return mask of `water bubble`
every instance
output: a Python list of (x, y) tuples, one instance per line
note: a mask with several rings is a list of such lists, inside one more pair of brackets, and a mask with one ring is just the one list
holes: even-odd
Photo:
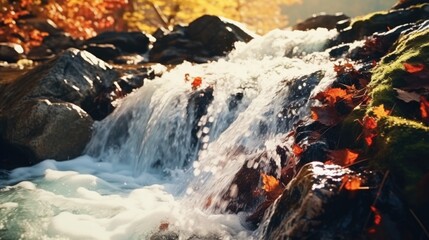
[(210, 129), (211, 128), (205, 127), (204, 127), (202, 131), (205, 135), (206, 134), (209, 133)]
[(211, 115), (208, 119), (209, 122), (212, 123), (214, 122), (214, 117), (212, 116)]
[(206, 136), (203, 137), (202, 140), (203, 143), (208, 143), (210, 138), (207, 134)]

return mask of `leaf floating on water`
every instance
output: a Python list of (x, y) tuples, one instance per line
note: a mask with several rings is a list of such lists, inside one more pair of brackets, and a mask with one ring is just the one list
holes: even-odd
[(167, 222), (162, 222), (159, 226), (159, 231), (167, 231), (169, 227), (169, 223)]
[(416, 73), (421, 71), (424, 70), (425, 67), (424, 64), (418, 63), (414, 64), (408, 63), (403, 63), (405, 70), (409, 73)]
[(352, 97), (352, 94), (349, 94), (346, 90), (339, 88), (331, 88), (319, 93), (313, 98), (318, 100), (331, 106), (334, 106), (338, 101), (343, 100), (347, 101), (351, 101)]
[(192, 80), (194, 81), (191, 83), (193, 91), (194, 90), (195, 90), (201, 86), (202, 82), (202, 78), (200, 77), (196, 77)]
[[(342, 180), (342, 186), (347, 190), (352, 191), (359, 190), (361, 189), (362, 179), (358, 177), (353, 176), (345, 175)], [(341, 188), (340, 189), (341, 191)]]

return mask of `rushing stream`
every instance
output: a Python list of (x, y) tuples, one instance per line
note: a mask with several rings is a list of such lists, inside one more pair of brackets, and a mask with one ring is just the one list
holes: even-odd
[[(259, 239), (258, 232), (251, 230), (245, 221), (246, 213), (226, 214), (221, 210), (228, 203), (222, 203), (220, 197), (249, 156), (265, 152), (279, 162), (275, 154), (276, 145), (299, 117), (308, 115), (308, 98), (315, 92), (327, 86), (333, 79), (333, 65), (324, 47), (328, 39), (334, 36), (337, 32), (320, 29), (305, 32), (276, 30), (247, 44), (241, 43), (226, 58), (206, 64), (194, 65), (186, 62), (167, 72), (163, 76), (152, 81), (146, 81), (144, 86), (119, 102), (118, 107), (109, 117), (95, 125), (95, 133), (86, 150), (87, 155), (72, 160), (61, 162), (46, 160), (36, 166), (14, 170), (0, 182), (0, 239), (148, 239), (160, 230), (167, 229), (182, 239), (196, 239), (200, 237), (224, 239)], [(192, 90), (190, 82), (183, 81), (186, 74), (204, 79), (199, 90)], [(216, 208), (205, 206), (208, 197), (219, 203)]]

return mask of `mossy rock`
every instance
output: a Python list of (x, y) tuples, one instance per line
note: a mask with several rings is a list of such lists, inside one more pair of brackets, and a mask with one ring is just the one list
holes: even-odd
[(413, 118), (413, 114), (418, 107), (418, 103), (412, 104), (408, 104), (398, 99), (395, 88), (407, 87), (407, 77), (409, 78), (412, 74), (406, 71), (404, 67), (404, 63), (417, 63), (429, 66), (429, 29), (413, 32), (400, 38), (394, 49), (390, 54), (386, 55), (374, 69), (371, 82), (369, 86), (371, 90), (372, 100), (371, 106), (377, 106), (383, 103), (387, 109), (392, 109), (394, 110), (393, 114), (409, 118)]
[(425, 126), (421, 123), (414, 121), (392, 116), (381, 118), (378, 122), (378, 127), (379, 133), (376, 139), (374, 148), (378, 150), (371, 163), (375, 168), (379, 169), (390, 170), (398, 184), (402, 187), (404, 195), (410, 203), (419, 205), (423, 200), (418, 198), (419, 192), (425, 189), (418, 189), (417, 186), (422, 180), (425, 175), (429, 173), (429, 127)]

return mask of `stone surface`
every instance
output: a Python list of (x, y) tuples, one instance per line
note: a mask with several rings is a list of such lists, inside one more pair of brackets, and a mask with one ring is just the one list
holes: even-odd
[(88, 44), (90, 45), (85, 45), (83, 49), (89, 52), (99, 58), (105, 61), (111, 60), (121, 55), (121, 51), (113, 45), (111, 44)]
[(51, 20), (50, 19), (32, 18), (25, 18), (18, 20), (18, 24), (21, 28), (22, 27), (33, 29), (32, 28), (39, 30), (39, 31), (48, 33), (50, 35), (58, 34), (62, 30), (59, 30), (57, 25)]
[(94, 44), (98, 45), (103, 44), (108, 44), (112, 45), (119, 51), (123, 53), (144, 53), (148, 50), (150, 41), (150, 36), (149, 36), (142, 32), (103, 32), (96, 36), (85, 41), (82, 45), (89, 45)]
[(293, 27), (294, 30), (304, 30), (302, 31), (313, 29), (321, 28), (334, 29), (339, 21), (349, 19), (349, 17), (343, 13), (339, 13), (332, 15), (324, 13), (320, 13), (318, 14), (313, 16), (303, 21), (298, 23), (294, 26)]
[(17, 62), (21, 57), (24, 52), (24, 50), (22, 46), (18, 44), (12, 43), (0, 43), (0, 61), (15, 62)]
[(288, 185), (282, 195), (274, 204), (266, 216), (269, 216), (269, 220), (265, 222), (264, 230), (265, 234), (264, 239), (362, 239), (366, 233), (361, 233), (367, 223), (367, 219), (370, 212), (370, 206), (373, 200), (372, 191), (349, 191), (344, 189), (342, 185), (343, 178), (347, 175), (350, 178), (356, 177), (363, 178), (364, 184), (373, 184), (370, 180), (347, 169), (334, 165), (325, 165), (319, 162), (312, 162), (302, 167), (297, 175)]
[(429, 4), (425, 4), (423, 5), (419, 5), (408, 8), (370, 14), (366, 16), (359, 18), (353, 19), (350, 26), (341, 30), (337, 38), (332, 45), (336, 45), (343, 42), (347, 43), (362, 39), (366, 36), (370, 36), (377, 32), (379, 33), (388, 31), (391, 29), (404, 24), (416, 22), (420, 20), (425, 20), (429, 18)]
[[(36, 99), (23, 102), (13, 109), (8, 110), (8, 115), (4, 116), (5, 128), (2, 138), (10, 144), (16, 145), (27, 149), (33, 153), (36, 160), (52, 159), (63, 160), (74, 158), (80, 155), (84, 149), (91, 136), (93, 120), (87, 113), (77, 106), (73, 104), (64, 102), (52, 102), (46, 99)], [(0, 166), (4, 169), (8, 166)]]
[(164, 34), (160, 31), (155, 35), (159, 36), (149, 54), (149, 61), (167, 64), (177, 64), (186, 61), (201, 63), (216, 59), (225, 55), (234, 48), (234, 43), (238, 41), (248, 42), (253, 38), (251, 33), (247, 32), (235, 23), (229, 20), (215, 16), (205, 15), (190, 23), (188, 27), (176, 26), (172, 32)]
[(0, 94), (2, 100), (0, 104), (0, 110), (9, 108), (20, 101), (20, 99), (41, 98), (45, 98), (56, 99), (72, 103), (85, 109), (97, 104), (97, 99), (106, 94), (113, 85), (113, 81), (117, 79), (118, 75), (112, 68), (112, 67), (88, 52), (75, 49), (69, 49), (54, 59), (47, 63), (39, 66), (31, 70), (27, 73), (5, 88)]

